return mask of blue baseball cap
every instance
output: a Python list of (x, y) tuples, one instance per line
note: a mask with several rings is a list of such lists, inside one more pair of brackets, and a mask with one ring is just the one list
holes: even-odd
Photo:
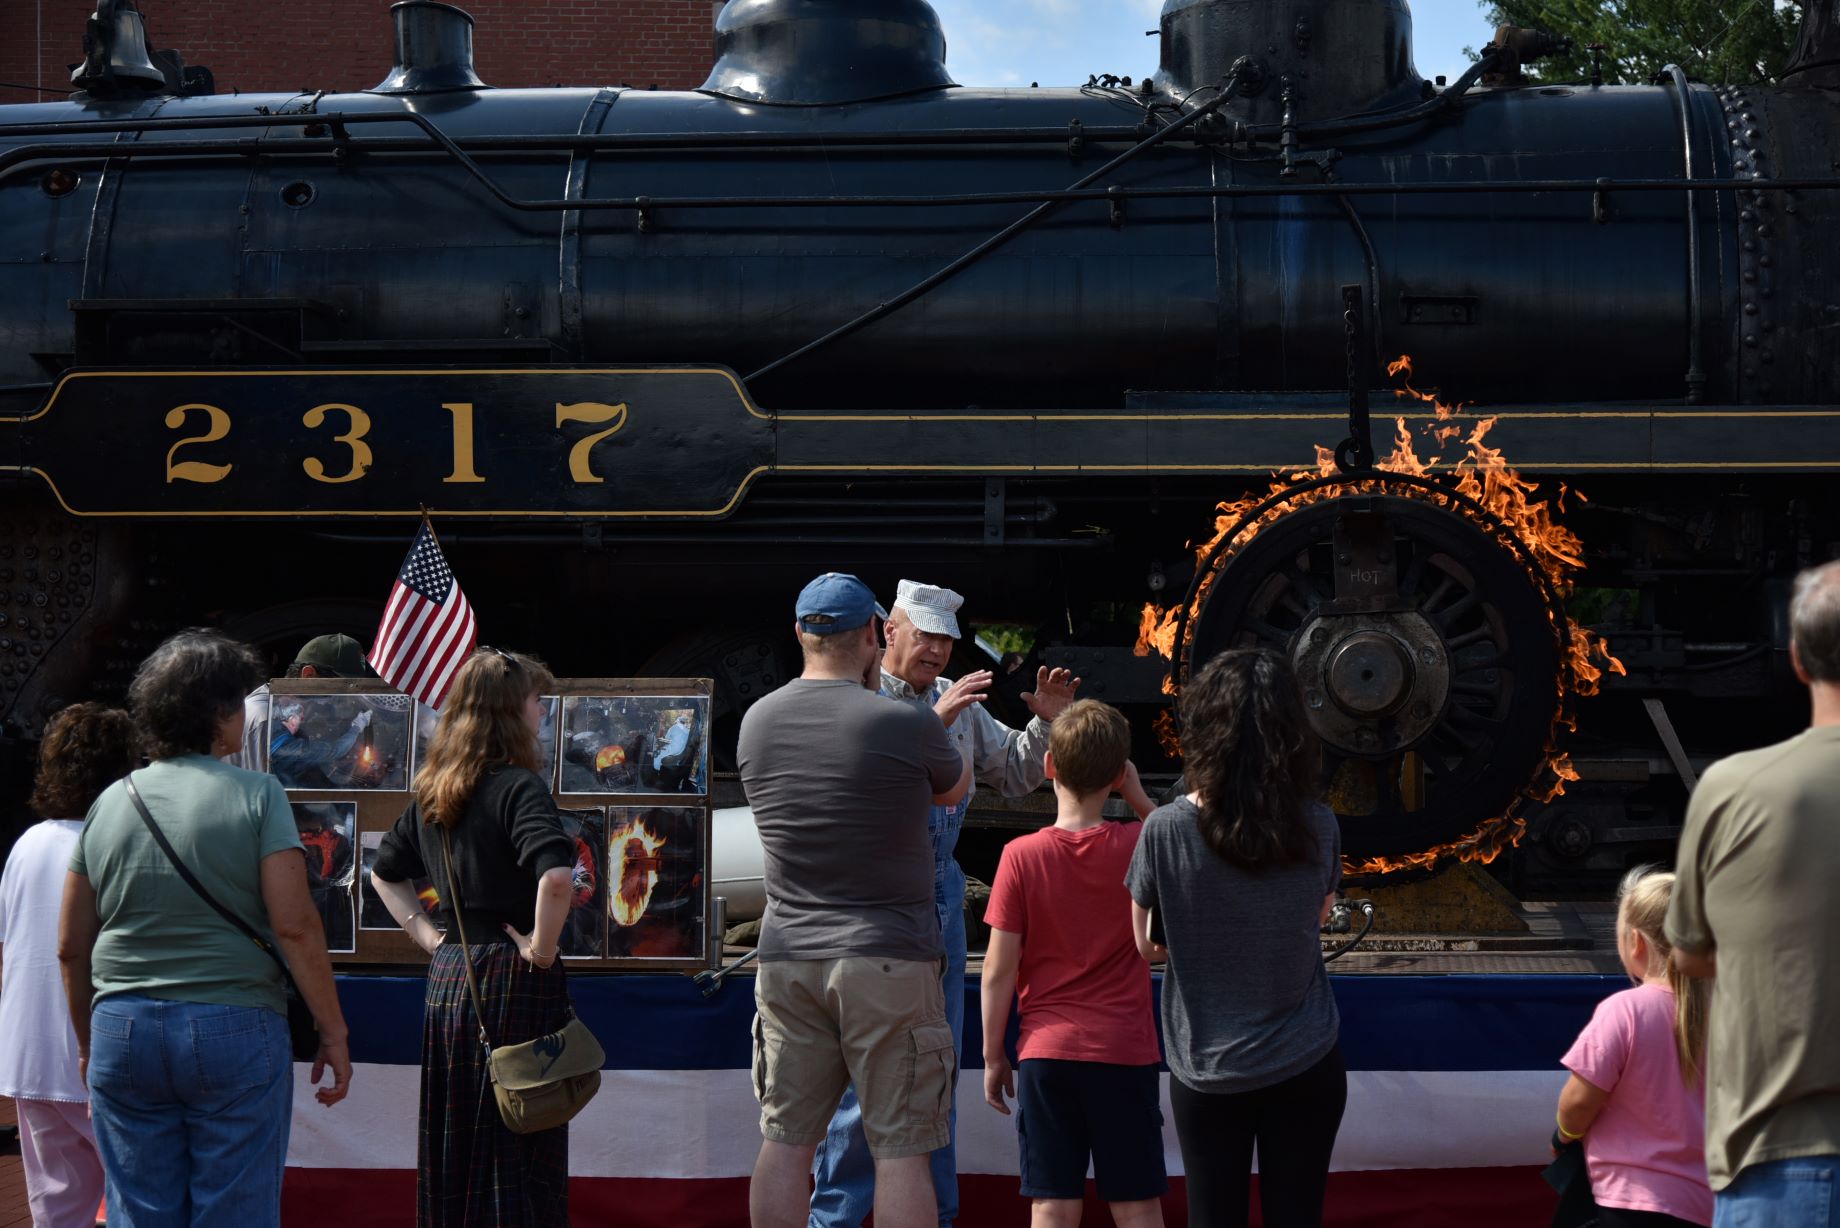
[(854, 575), (831, 572), (820, 576), (809, 583), (799, 594), (795, 611), (798, 629), (805, 634), (824, 635), (855, 630), (866, 625), (879, 608), (870, 589)]

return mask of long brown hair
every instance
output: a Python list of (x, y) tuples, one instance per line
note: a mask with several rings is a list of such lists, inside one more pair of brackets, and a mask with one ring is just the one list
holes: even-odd
[(1666, 965), (1669, 984), (1675, 996), (1676, 1012), (1674, 1035), (1680, 1072), (1687, 1086), (1696, 1087), (1701, 1080), (1707, 1039), (1711, 981), (1688, 976), (1676, 966), (1665, 932), (1665, 920), (1676, 874), (1645, 865), (1628, 872), (1618, 888), (1619, 918), (1627, 927), (1641, 933)]
[(481, 778), (492, 768), (508, 765), (535, 771), (540, 769), (539, 742), (524, 713), (529, 697), (554, 687), (554, 677), (537, 658), (481, 647), (456, 671), (414, 788), (423, 821), (452, 826), (457, 823)]
[(1181, 700), (1183, 757), (1187, 783), (1200, 799), (1199, 831), (1213, 851), (1237, 867), (1257, 872), (1269, 865), (1307, 861), (1319, 854), (1318, 839), (1306, 820), (1305, 807), (1312, 793), (1319, 751), (1316, 737), (1307, 720), (1294, 676), (1285, 658), (1267, 650), (1229, 650), (1211, 659), (1184, 687)]

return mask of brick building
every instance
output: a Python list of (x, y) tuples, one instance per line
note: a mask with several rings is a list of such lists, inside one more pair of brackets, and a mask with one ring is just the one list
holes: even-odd
[[(713, 61), (713, 20), (722, 0), (458, 0), (476, 18), (475, 47), (477, 72), (486, 83), (503, 87), (621, 84), (666, 89), (691, 89), (703, 83)], [(389, 0), (318, 0), (278, 4), (271, 0), (139, 0), (152, 44), (180, 52), (187, 63), (210, 67), (219, 93), (365, 90), (381, 81), (390, 70), (394, 52)], [(81, 59), (83, 31), (94, 0), (0, 0), (0, 84), (0, 103), (52, 99), (69, 88), (69, 65)]]

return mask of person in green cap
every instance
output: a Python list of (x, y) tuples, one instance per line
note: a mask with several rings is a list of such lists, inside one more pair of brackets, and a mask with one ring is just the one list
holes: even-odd
[[(375, 678), (359, 641), (348, 635), (335, 633), (314, 637), (304, 644), (285, 671), (288, 678)], [(245, 698), (245, 717), (242, 750), (225, 758), (232, 765), (255, 771), (270, 771), (270, 686), (266, 682)]]

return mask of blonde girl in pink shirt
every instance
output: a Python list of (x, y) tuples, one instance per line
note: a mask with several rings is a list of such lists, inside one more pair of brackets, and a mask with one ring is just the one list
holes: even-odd
[(1690, 979), (1674, 967), (1663, 927), (1675, 874), (1644, 867), (1627, 874), (1618, 892), (1617, 943), (1624, 968), (1637, 986), (1606, 998), (1561, 1062), (1571, 1073), (1557, 1103), (1558, 1142), (1582, 1141), (1593, 1196), (1600, 1209), (1599, 1228), (1665, 1228), (1712, 1225), (1714, 1203), (1705, 1168), (1704, 1060), (1710, 981)]

